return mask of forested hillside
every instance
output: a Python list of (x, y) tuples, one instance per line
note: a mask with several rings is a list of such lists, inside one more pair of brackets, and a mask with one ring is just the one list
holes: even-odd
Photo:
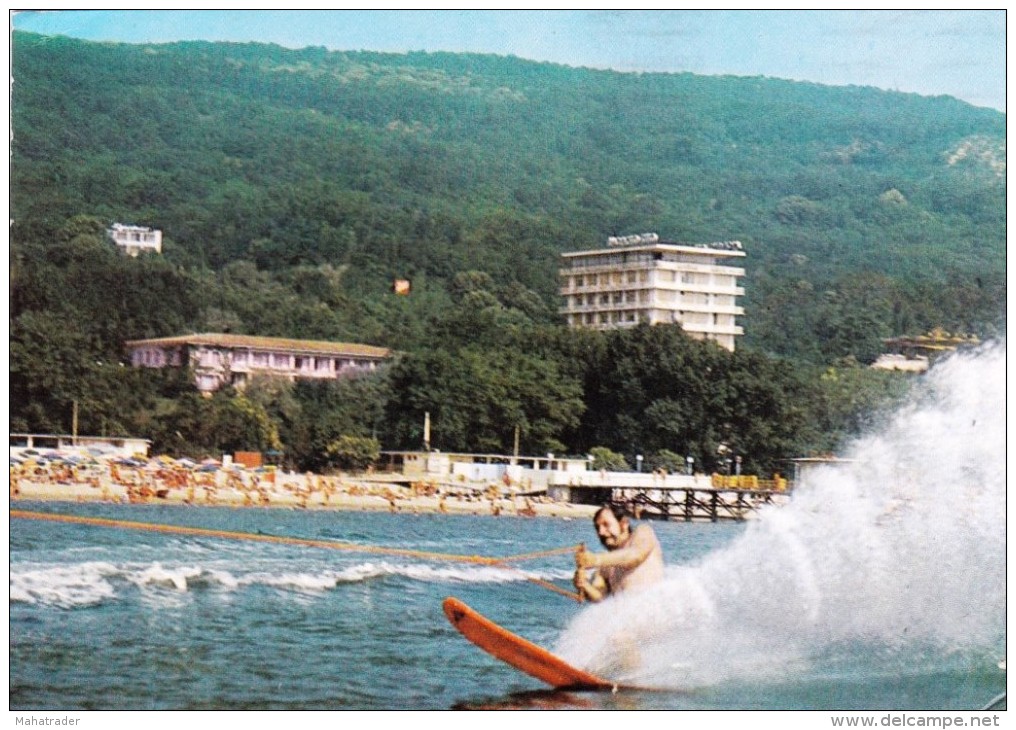
[[(617, 387), (590, 370), (591, 353), (638, 346), (634, 335), (582, 336), (557, 331), (557, 253), (601, 244), (607, 236), (655, 230), (668, 239), (694, 242), (739, 239), (747, 250), (743, 353), (731, 357), (662, 332), (653, 350), (725, 358), (723, 368), (785, 372), (778, 401), (784, 406), (834, 391), (827, 372), (875, 357), (882, 338), (940, 327), (989, 337), (1004, 331), (1005, 213), (1005, 115), (950, 99), (764, 79), (594, 71), (494, 56), (289, 50), (260, 44), (106, 45), (16, 32), (13, 44), (11, 208), (12, 427), (66, 431), (70, 400), (92, 403), (83, 416), (91, 429), (184, 434), (176, 449), (224, 448), (180, 428), (186, 385), (117, 370), (123, 340), (211, 330), (363, 342), (393, 347), (408, 355), (360, 411), (329, 410), (333, 425), (317, 435), (307, 413), (329, 398), (297, 392), (263, 396), (260, 439), (316, 455), (340, 433), (379, 437), (389, 447), (413, 442), (419, 398), (436, 397), (431, 374), (446, 364), (448, 379), (474, 367), (474, 385), (492, 368), (529, 381), (506, 383), (522, 410), (484, 415), (501, 430), (476, 445), (477, 423), (465, 423), (451, 448), (506, 446), (515, 421), (529, 425), (530, 447), (578, 451), (594, 447), (705, 450), (739, 437), (728, 415), (692, 428), (684, 390), (659, 396), (654, 423), (621, 423), (593, 396)], [(751, 438), (768, 445), (757, 461), (766, 465), (794, 450), (830, 448), (871, 403), (862, 398), (851, 410), (838, 400), (781, 436)], [(103, 229), (113, 221), (153, 226), (165, 231), (164, 256), (125, 259), (103, 237)], [(413, 280), (409, 298), (390, 294), (395, 276)], [(578, 347), (587, 360), (581, 368), (569, 360)]]

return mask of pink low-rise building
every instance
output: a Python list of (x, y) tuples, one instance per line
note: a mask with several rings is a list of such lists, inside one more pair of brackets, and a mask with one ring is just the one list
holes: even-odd
[(253, 375), (269, 375), (290, 379), (338, 379), (371, 373), (392, 356), (391, 349), (360, 344), (228, 334), (206, 333), (165, 338), (129, 341), (124, 343), (134, 367), (164, 368), (169, 367), (190, 367), (194, 373), (195, 383), (201, 392), (208, 394), (227, 384), (242, 388)]

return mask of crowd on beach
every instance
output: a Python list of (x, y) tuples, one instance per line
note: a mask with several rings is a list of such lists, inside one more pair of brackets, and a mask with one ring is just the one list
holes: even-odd
[(460, 513), (532, 517), (537, 515), (574, 516), (585, 513), (579, 505), (552, 502), (546, 495), (521, 495), (500, 484), (473, 484), (396, 480), (389, 475), (325, 475), (289, 472), (275, 467), (248, 468), (236, 463), (224, 464), (210, 459), (200, 462), (163, 456), (147, 459), (105, 455), (26, 452), (10, 461), (10, 501), (29, 499), (77, 501), (99, 501), (129, 504), (162, 503), (256, 507), (324, 508), (400, 512)]

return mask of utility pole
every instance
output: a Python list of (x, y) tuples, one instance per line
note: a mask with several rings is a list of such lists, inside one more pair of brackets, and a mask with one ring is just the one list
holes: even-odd
[(77, 446), (78, 421), (78, 402), (76, 399), (72, 401), (72, 445)]
[(516, 425), (514, 435), (514, 440), (513, 455), (512, 466), (518, 463), (519, 452), (520, 442), (520, 426)]
[(423, 439), (424, 445), (424, 449), (426, 452), (430, 452), (430, 412), (425, 412)]

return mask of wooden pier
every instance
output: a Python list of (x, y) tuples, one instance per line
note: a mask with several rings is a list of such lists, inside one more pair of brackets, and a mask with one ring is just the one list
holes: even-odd
[[(790, 497), (787, 493), (770, 490), (717, 489), (683, 489), (649, 490), (628, 488), (616, 490), (610, 500), (627, 506), (637, 518), (676, 521), (743, 521), (762, 507), (784, 502)], [(657, 494), (650, 495), (651, 490)]]
[(790, 496), (788, 490), (711, 487), (681, 487), (651, 488), (627, 487), (579, 487), (571, 489), (571, 501), (588, 504), (609, 504), (623, 507), (637, 519), (651, 519), (673, 521), (707, 521), (711, 522), (742, 521), (748, 519), (762, 507), (786, 503)]

